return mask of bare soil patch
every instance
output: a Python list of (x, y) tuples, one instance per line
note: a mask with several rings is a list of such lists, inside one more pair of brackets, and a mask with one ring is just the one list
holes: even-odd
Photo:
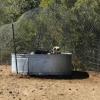
[(100, 73), (92, 72), (87, 72), (89, 73), (83, 72), (74, 72), (72, 76), (72, 77), (69, 78), (64, 76), (57, 77), (55, 76), (45, 76), (41, 77), (35, 76), (29, 77), (12, 75), (10, 70), (11, 70), (10, 66), (3, 65), (5, 66), (0, 66), (0, 100), (100, 100)]

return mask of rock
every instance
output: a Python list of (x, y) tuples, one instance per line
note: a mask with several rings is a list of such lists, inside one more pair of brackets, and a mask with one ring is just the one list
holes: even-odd
[(18, 99), (21, 100), (21, 98)]
[(75, 90), (78, 91), (78, 89)]
[(3, 94), (3, 91), (0, 91), (0, 94)]
[(71, 88), (68, 89), (71, 90)]
[(94, 91), (96, 89), (93, 88), (92, 90)]
[(38, 88), (41, 90), (43, 90), (43, 87)]
[(16, 97), (13, 97), (14, 100)]
[(1, 73), (3, 70), (0, 70)]
[(62, 96), (65, 94), (61, 93), (58, 95)]
[(9, 91), (10, 94), (12, 94), (12, 91)]

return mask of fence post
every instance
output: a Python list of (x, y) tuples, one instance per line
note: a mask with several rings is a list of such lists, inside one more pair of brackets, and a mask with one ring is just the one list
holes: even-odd
[(12, 22), (12, 26), (13, 38), (13, 44), (15, 57), (16, 69), (18, 75), (18, 71), (17, 60), (17, 55), (15, 54), (17, 54), (15, 41), (15, 33), (14, 28), (14, 24)]

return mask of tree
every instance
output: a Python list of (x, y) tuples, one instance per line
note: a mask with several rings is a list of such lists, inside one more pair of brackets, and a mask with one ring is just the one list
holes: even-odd
[(0, 13), (1, 17), (0, 15), (1, 21), (0, 19), (1, 24), (4, 23), (4, 24), (11, 23), (12, 19), (15, 21), (24, 13), (29, 10), (39, 6), (40, 0), (0, 0), (1, 3), (0, 4), (1, 4), (0, 9)]

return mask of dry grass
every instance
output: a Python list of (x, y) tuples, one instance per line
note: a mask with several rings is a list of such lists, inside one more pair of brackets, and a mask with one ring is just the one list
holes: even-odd
[[(89, 78), (83, 77), (81, 79), (81, 76), (79, 77), (75, 77), (70, 79), (64, 78), (56, 78), (56, 77), (51, 79), (51, 77), (24, 77), (20, 76), (12, 75), (10, 71), (10, 66), (0, 66), (0, 100), (100, 100), (100, 74), (98, 73), (93, 72), (89, 72)], [(82, 75), (80, 74), (79, 74), (78, 75)]]

